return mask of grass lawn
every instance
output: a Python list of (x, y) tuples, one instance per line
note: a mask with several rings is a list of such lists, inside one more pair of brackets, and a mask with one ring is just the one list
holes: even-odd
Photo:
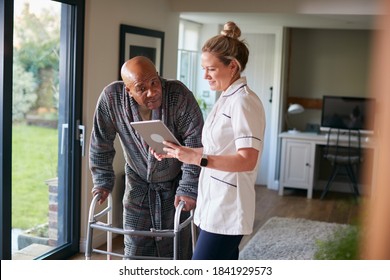
[(56, 129), (18, 124), (14, 124), (12, 133), (12, 227), (15, 228), (25, 229), (48, 222), (48, 208), (49, 198), (48, 187), (45, 183), (46, 180), (57, 176), (58, 142), (58, 134)]

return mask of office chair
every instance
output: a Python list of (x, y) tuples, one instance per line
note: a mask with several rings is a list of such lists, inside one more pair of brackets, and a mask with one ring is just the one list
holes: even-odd
[[(327, 139), (327, 144), (324, 150), (324, 158), (328, 160), (333, 167), (331, 174), (320, 198), (322, 200), (328, 192), (336, 176), (340, 174), (347, 175), (352, 184), (352, 189), (356, 199), (359, 197), (357, 170), (362, 160), (361, 151), (361, 139), (359, 130), (343, 130), (331, 128), (328, 132)], [(345, 173), (339, 173), (344, 169)]]

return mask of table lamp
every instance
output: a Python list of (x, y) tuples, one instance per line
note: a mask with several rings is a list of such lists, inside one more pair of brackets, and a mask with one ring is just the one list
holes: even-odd
[(299, 114), (303, 112), (304, 112), (304, 108), (302, 105), (295, 103), (294, 104), (290, 104), (287, 111), (286, 116), (286, 120), (287, 128), (289, 133), (293, 133), (300, 132), (295, 128), (293, 128), (289, 119), (289, 115), (295, 114)]

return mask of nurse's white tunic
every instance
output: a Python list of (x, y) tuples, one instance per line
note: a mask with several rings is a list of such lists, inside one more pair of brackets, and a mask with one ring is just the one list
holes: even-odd
[(197, 204), (195, 212), (194, 221), (201, 229), (213, 233), (229, 235), (246, 235), (252, 233), (255, 213), (255, 184), (262, 152), (265, 127), (265, 115), (263, 105), (259, 97), (246, 86), (246, 78), (242, 77), (230, 86), (227, 90), (223, 92), (206, 119), (202, 133), (202, 142), (205, 154), (212, 155), (224, 155), (235, 154), (240, 148), (256, 148), (259, 152), (259, 157), (255, 169), (249, 172), (225, 172), (207, 168), (202, 168), (199, 181)]

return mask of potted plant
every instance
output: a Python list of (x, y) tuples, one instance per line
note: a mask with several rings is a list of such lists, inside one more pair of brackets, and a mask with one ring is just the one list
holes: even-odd
[(359, 249), (360, 231), (358, 226), (352, 225), (351, 226), (347, 226), (337, 230), (326, 240), (317, 240), (316, 245), (317, 249), (314, 256), (314, 259), (319, 260), (359, 260)]

